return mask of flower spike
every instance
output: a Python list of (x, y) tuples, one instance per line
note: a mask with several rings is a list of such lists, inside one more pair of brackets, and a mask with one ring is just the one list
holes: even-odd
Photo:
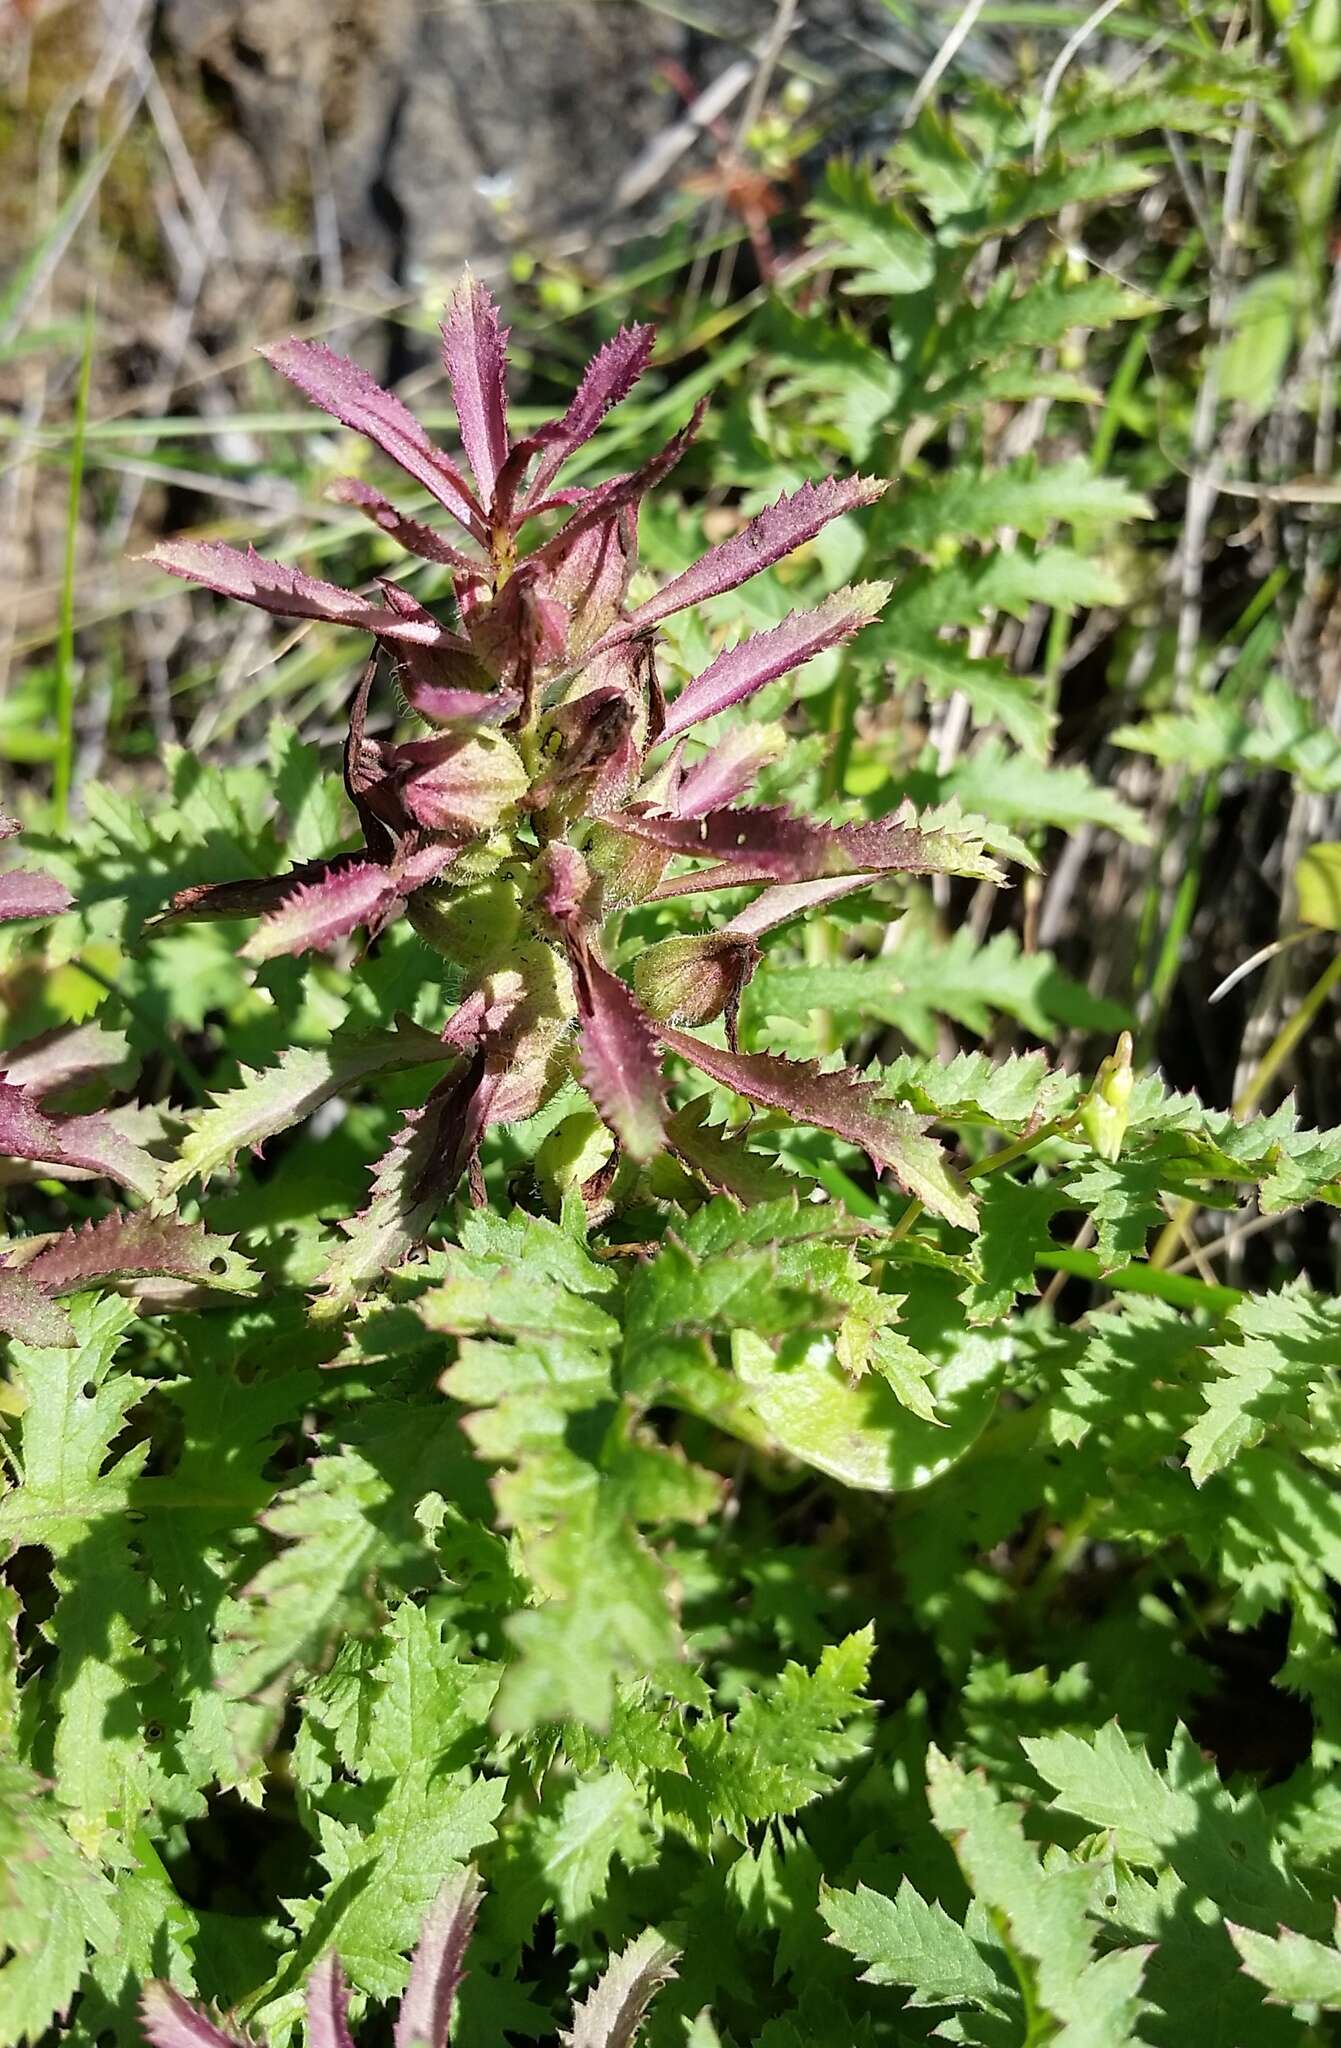
[[(456, 602), (449, 624), (400, 581), (365, 595), (219, 543), (168, 542), (151, 558), (168, 571), (279, 616), (353, 627), (375, 643), (351, 700), (343, 769), (360, 836), (332, 858), (297, 864), (285, 875), (194, 883), (179, 890), (154, 926), (195, 918), (256, 918), (242, 955), (255, 962), (380, 936), (401, 917), (450, 965), (459, 1006), (440, 1038), (402, 1019), (394, 1031), (291, 1062), (272, 1091), (250, 1076), (233, 1111), (217, 1104), (166, 1173), (105, 1118), (55, 1119), (0, 1079), (0, 1111), (20, 1156), (116, 1177), (140, 1193), (205, 1175), (237, 1154), (226, 1134), (283, 1130), (353, 1079), (440, 1059), (447, 1069), (374, 1166), (369, 1199), (328, 1263), (317, 1313), (339, 1314), (424, 1238), (461, 1183), (482, 1200), (481, 1145), (491, 1127), (530, 1118), (578, 1081), (617, 1140), (623, 1182), (670, 1143), (716, 1186), (764, 1185), (766, 1165), (724, 1170), (724, 1144), (698, 1135), (669, 1108), (663, 1067), (672, 1054), (745, 1098), (851, 1141), (949, 1222), (971, 1224), (974, 1205), (919, 1120), (860, 1079), (739, 1047), (740, 1004), (770, 930), (893, 875), (946, 874), (1000, 882), (987, 826), (947, 809), (833, 823), (742, 800), (788, 744), (785, 724), (730, 717), (768, 685), (846, 642), (876, 617), (889, 591), (878, 581), (841, 590), (724, 649), (667, 704), (657, 672), (657, 625), (685, 607), (718, 598), (813, 540), (829, 521), (874, 503), (885, 484), (862, 476), (806, 483), (756, 515), (641, 604), (630, 607), (641, 501), (691, 447), (705, 406), (637, 468), (591, 485), (557, 485), (560, 472), (648, 368), (655, 337), (648, 326), (623, 328), (591, 359), (565, 412), (513, 442), (507, 421), (506, 332), (491, 294), (467, 276), (448, 305), (441, 333), (465, 465), (440, 450), (396, 396), (323, 345), (291, 340), (269, 358), (307, 396), (398, 464), (455, 524), (446, 535), (355, 476), (332, 489), (420, 562), (450, 575)], [(662, 911), (638, 948), (621, 947), (620, 912), (746, 887), (761, 893), (722, 925), (694, 931)], [(372, 718), (373, 690), (389, 669), (420, 736), (393, 735)], [(337, 1964), (318, 1978), (325, 2048), (341, 2048)], [(52, 1327), (55, 1307), (12, 1274), (10, 1315)], [(526, 553), (523, 529), (543, 515), (556, 524)], [(685, 736), (723, 716), (728, 723), (705, 748)], [(721, 1020), (726, 1048), (691, 1035)], [(438, 2048), (446, 2017), (421, 2021)]]
[[(452, 2004), (463, 1975), (463, 1962), (483, 1893), (472, 1866), (445, 1878), (424, 1920), (394, 2032), (394, 2048), (450, 2048)], [(558, 2037), (569, 2048), (632, 2048), (656, 1991), (674, 1976), (679, 1953), (650, 1928), (611, 1960), (572, 2015), (572, 2026)], [(167, 1984), (156, 1980), (145, 1987), (140, 2000), (141, 2019), (152, 2048), (241, 2048), (239, 2041), (210, 2020), (204, 2011)], [(307, 2048), (354, 2048), (347, 2020), (348, 1994), (343, 1966), (335, 1952), (328, 1952), (313, 1968), (306, 1987)]]

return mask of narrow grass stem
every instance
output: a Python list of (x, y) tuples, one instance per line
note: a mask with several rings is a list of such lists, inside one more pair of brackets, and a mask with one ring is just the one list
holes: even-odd
[(85, 313), (81, 362), (76, 388), (73, 430), (70, 450), (66, 529), (56, 648), (56, 748), (54, 760), (52, 797), (55, 829), (63, 833), (68, 823), (74, 752), (75, 655), (75, 584), (86, 431), (94, 341), (94, 316), (91, 298)]

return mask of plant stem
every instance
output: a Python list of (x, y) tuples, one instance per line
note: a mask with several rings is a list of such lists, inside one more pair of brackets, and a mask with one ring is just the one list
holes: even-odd
[(981, 1178), (1000, 1170), (1054, 1137), (1067, 1134), (1080, 1119), (1081, 1107), (1062, 1117), (1053, 1119), (989, 1156), (965, 1169), (964, 1179)]
[[(964, 1169), (963, 1177), (966, 1181), (982, 1178), (1013, 1163), (1053, 1137), (1066, 1134), (1079, 1120), (1082, 1111), (1079, 1107), (1064, 1117), (1051, 1120), (996, 1152)], [(925, 1210), (921, 1199), (913, 1198), (897, 1221), (885, 1243), (895, 1243), (905, 1238)]]
[(56, 714), (57, 734), (52, 795), (55, 829), (61, 833), (67, 828), (73, 768), (74, 742), (75, 659), (74, 646), (75, 578), (86, 430), (94, 340), (93, 302), (90, 296), (85, 312), (82, 357), (76, 389), (72, 442), (70, 450), (66, 532), (56, 648)]
[(1076, 1277), (1119, 1294), (1128, 1293), (1155, 1297), (1179, 1308), (1202, 1308), (1213, 1314), (1224, 1315), (1245, 1298), (1239, 1289), (1205, 1282), (1191, 1275), (1154, 1269), (1153, 1262), (1136, 1262), (1105, 1272), (1098, 1254), (1073, 1247), (1058, 1246), (1053, 1250), (1035, 1253), (1033, 1262), (1039, 1268)]

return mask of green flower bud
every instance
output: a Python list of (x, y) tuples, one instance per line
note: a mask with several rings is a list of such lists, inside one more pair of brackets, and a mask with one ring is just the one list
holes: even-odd
[(705, 1024), (734, 1009), (759, 957), (755, 941), (724, 931), (673, 938), (654, 945), (636, 959), (633, 971), (634, 988), (645, 1009), (658, 1021), (694, 1026)]
[(582, 1110), (569, 1115), (545, 1138), (535, 1154), (535, 1173), (542, 1187), (558, 1201), (568, 1192), (581, 1187), (608, 1164), (614, 1149), (614, 1137), (595, 1112)]
[(604, 899), (608, 908), (617, 909), (643, 901), (657, 885), (669, 861), (669, 854), (664, 850), (597, 823), (588, 835), (583, 850), (588, 865), (604, 884)]
[(1130, 1032), (1124, 1031), (1119, 1037), (1114, 1052), (1101, 1063), (1093, 1088), (1082, 1109), (1080, 1121), (1085, 1134), (1100, 1157), (1111, 1162), (1119, 1157), (1127, 1126), (1129, 1105), (1134, 1083), (1132, 1064), (1133, 1043)]
[(505, 737), (485, 728), (474, 732), (407, 743), (397, 751), (405, 772), (401, 796), (414, 821), (430, 830), (471, 837), (491, 832), (529, 787), (529, 776), (517, 751)]
[(449, 898), (435, 897), (428, 892), (419, 892), (409, 901), (408, 914), (417, 931), (438, 953), (464, 970), (473, 979), (505, 962), (514, 948), (522, 919), (517, 887), (498, 878)]

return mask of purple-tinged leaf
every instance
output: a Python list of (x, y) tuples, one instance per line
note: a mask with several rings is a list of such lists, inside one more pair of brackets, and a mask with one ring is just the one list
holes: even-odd
[(495, 687), (495, 679), (473, 655), (398, 645), (391, 650), (396, 683), (407, 707), (430, 725), (450, 726), (464, 719), (501, 726), (514, 718), (522, 703), (521, 692)]
[(528, 446), (542, 450), (528, 496), (528, 503), (538, 503), (563, 463), (592, 436), (608, 411), (626, 397), (646, 368), (655, 343), (655, 329), (645, 324), (622, 328), (589, 362), (565, 415), (528, 437)]
[[(417, 621), (421, 626), (437, 628), (437, 622), (432, 613), (403, 585), (392, 578), (379, 576), (376, 580), (389, 609), (403, 619)], [(469, 645), (459, 636), (447, 633), (434, 651), (440, 651), (440, 657), (449, 661), (455, 658), (470, 660)], [(446, 630), (438, 628), (440, 635)]]
[(402, 744), (394, 753), (401, 776), (399, 795), (414, 822), (431, 831), (468, 838), (492, 831), (529, 788), (529, 777), (520, 757), (508, 740), (494, 732), (462, 732)]
[(527, 560), (508, 579), (495, 598), (472, 606), (466, 618), (471, 647), (483, 671), (497, 681), (526, 690), (535, 675), (562, 665), (571, 632), (568, 610), (549, 587), (549, 580), (534, 560)]
[(611, 828), (597, 819), (586, 840), (586, 858), (601, 881), (606, 906), (610, 911), (646, 901), (658, 885), (670, 856), (654, 845)]
[(561, 841), (556, 841), (545, 851), (546, 881), (541, 901), (544, 909), (563, 933), (576, 932), (581, 921), (588, 916), (591, 904), (591, 876), (582, 856), (573, 848)]
[(359, 927), (365, 927), (371, 942), (401, 913), (411, 892), (436, 880), (457, 856), (458, 847), (441, 841), (416, 845), (410, 840), (388, 865), (356, 861), (331, 866), (322, 879), (289, 892), (276, 910), (266, 916), (241, 951), (243, 957), (260, 962), (283, 955), (327, 948)]
[[(46, 919), (57, 916), (71, 906), (73, 898), (66, 885), (45, 871), (19, 869), (0, 874), (0, 923), (29, 919)], [(19, 822), (0, 812), (0, 842), (19, 835), (23, 828)]]
[(664, 447), (633, 472), (617, 476), (593, 488), (563, 528), (528, 559), (548, 564), (562, 558), (577, 536), (603, 524), (619, 513), (636, 508), (648, 491), (673, 470), (696, 437), (707, 409), (706, 399), (697, 404), (688, 422)]
[(567, 2048), (631, 2048), (655, 1993), (674, 1976), (678, 1952), (653, 1929), (647, 1930), (611, 1961), (579, 2007), (574, 2008), (572, 2032), (560, 2036)]
[(612, 1128), (628, 1156), (639, 1162), (652, 1158), (664, 1145), (664, 1091), (660, 1060), (651, 1023), (629, 989), (587, 950), (570, 955), (581, 1026), (578, 1054), (581, 1079), (602, 1118)]
[(484, 577), (485, 567), (481, 562), (448, 543), (432, 527), (401, 512), (381, 493), (357, 478), (345, 477), (334, 480), (327, 488), (326, 495), (333, 501), (357, 509), (376, 526), (409, 552), (426, 561), (449, 567), (477, 579)]
[(498, 307), (486, 289), (467, 273), (454, 293), (441, 328), (443, 360), (452, 390), (463, 445), (486, 515), (492, 505), (498, 476), (507, 458), (509, 446), (506, 407), (506, 345), (509, 331), (501, 327)]
[(443, 686), (406, 675), (403, 679), (404, 693), (410, 708), (428, 723), (446, 726), (464, 722), (479, 724), (501, 725), (510, 720), (521, 707), (522, 695), (514, 690), (483, 691), (476, 689)]
[(804, 1124), (824, 1129), (865, 1151), (878, 1171), (889, 1170), (904, 1189), (918, 1197), (930, 1211), (963, 1228), (975, 1228), (976, 1207), (967, 1187), (948, 1165), (938, 1144), (924, 1134), (929, 1120), (878, 1098), (877, 1088), (850, 1070), (823, 1072), (811, 1062), (793, 1061), (769, 1054), (728, 1052), (667, 1026), (658, 1033), (667, 1048), (720, 1084), (759, 1105), (784, 1112)]
[(727, 733), (709, 752), (686, 769), (678, 766), (664, 807), (672, 816), (696, 819), (727, 806), (751, 789), (760, 771), (786, 749), (787, 735), (783, 726), (744, 724)]
[(305, 1990), (306, 2048), (355, 2048), (347, 2019), (349, 1995), (340, 1957), (332, 1950), (326, 1952), (311, 1970)]
[(273, 1065), (246, 1074), (238, 1086), (219, 1095), (194, 1115), (177, 1159), (169, 1165), (158, 1193), (167, 1200), (195, 1178), (203, 1185), (245, 1150), (257, 1151), (272, 1137), (310, 1116), (323, 1104), (376, 1074), (447, 1060), (458, 1048), (458, 1043), (399, 1018), (397, 1029), (354, 1039), (337, 1036), (318, 1048), (288, 1046)]
[(262, 351), (268, 361), (314, 403), (382, 450), (481, 542), (487, 538), (481, 510), (456, 466), (435, 444), (401, 400), (378, 385), (364, 369), (319, 343), (292, 340)]
[(713, 548), (632, 613), (624, 630), (642, 630), (685, 608), (730, 591), (813, 539), (832, 518), (875, 502), (887, 487), (883, 480), (857, 477), (805, 484), (750, 520), (738, 534)]
[(45, 871), (18, 869), (0, 874), (0, 922), (54, 918), (70, 908), (74, 899), (66, 885)]
[(258, 916), (281, 906), (299, 884), (315, 884), (342, 872), (354, 857), (342, 856), (333, 861), (317, 861), (300, 864), (281, 875), (192, 885), (175, 893), (166, 908), (145, 922), (144, 932), (150, 935), (175, 922), (241, 919)]
[(574, 485), (548, 491), (543, 498), (528, 503), (525, 514), (526, 519), (557, 510), (572, 510), (582, 505), (600, 485)]
[(526, 507), (524, 517), (528, 519), (561, 510), (570, 511), (585, 504), (601, 485), (589, 486), (576, 486), (553, 491)]
[(24, 1343), (40, 1347), (64, 1347), (76, 1343), (76, 1332), (67, 1312), (22, 1271), (0, 1266), (0, 1332)]
[[(671, 818), (626, 811), (608, 815), (600, 822), (658, 847), (666, 853), (714, 860), (741, 874), (743, 880), (806, 880), (831, 859), (836, 862), (835, 830), (794, 816), (779, 805), (762, 808), (729, 808), (693, 818)], [(722, 886), (720, 867), (706, 874), (680, 879), (714, 887)], [(656, 893), (679, 893), (675, 880)]]
[(159, 568), (225, 596), (236, 598), (278, 616), (314, 619), (356, 628), (390, 641), (433, 647), (465, 648), (465, 643), (437, 623), (428, 612), (409, 599), (410, 608), (376, 605), (369, 600), (280, 563), (267, 560), (250, 548), (245, 553), (221, 542), (163, 542), (144, 557)]
[(214, 2024), (194, 2005), (172, 1987), (162, 1981), (152, 1981), (144, 1987), (140, 2002), (140, 2017), (146, 2035), (153, 2048), (240, 2048), (237, 2039)]
[(483, 1895), (481, 1883), (473, 1866), (445, 1879), (424, 1921), (395, 2028), (393, 2048), (448, 2048), (453, 2001), (463, 1976), (463, 1960)]
[[(160, 1109), (131, 1103), (97, 1112), (101, 1123), (107, 1127), (101, 1134), (105, 1138), (111, 1133), (111, 1143), (131, 1145), (138, 1156), (146, 1154), (149, 1148), (163, 1143), (167, 1135), (165, 1115)], [(52, 1164), (8, 1153), (0, 1145), (0, 1186), (30, 1185), (55, 1174), (65, 1183), (82, 1183), (108, 1177), (103, 1166), (77, 1166), (66, 1160), (53, 1169)], [(148, 1168), (156, 1167), (157, 1161), (146, 1161)]]
[(890, 584), (875, 582), (845, 588), (811, 611), (794, 613), (774, 627), (750, 637), (719, 655), (699, 676), (692, 680), (668, 708), (663, 736), (669, 739), (727, 708), (743, 702), (762, 687), (853, 636), (876, 617), (890, 594)]
[[(959, 813), (956, 806), (942, 806), (922, 819), (908, 800), (892, 815), (874, 821), (853, 823), (838, 828), (845, 869), (956, 875), (1004, 885), (1005, 874), (989, 851), (988, 827), (983, 819)], [(1019, 858), (1030, 859), (1022, 849)]]
[(870, 886), (880, 879), (880, 875), (865, 873), (776, 886), (767, 889), (723, 928), (744, 937), (757, 937), (801, 915)]
[(344, 1228), (346, 1237), (321, 1276), (325, 1291), (314, 1309), (319, 1316), (339, 1315), (367, 1287), (382, 1278), (426, 1234), (436, 1214), (476, 1158), (501, 1076), (489, 1070), (486, 1048), (481, 1044), (457, 1072), (435, 1087), (421, 1108), (408, 1112), (392, 1143), (374, 1168), (369, 1205)]
[(113, 1180), (146, 1198), (155, 1192), (161, 1170), (145, 1151), (117, 1130), (104, 1111), (78, 1116), (47, 1116), (24, 1091), (6, 1082), (0, 1082), (0, 1155), (47, 1164), (58, 1173), (62, 1166), (76, 1167)]
[(135, 1214), (116, 1212), (46, 1241), (33, 1257), (22, 1259), (22, 1274), (50, 1295), (74, 1292), (95, 1282), (147, 1278), (170, 1278), (225, 1292), (244, 1293), (256, 1287), (256, 1273), (247, 1260), (232, 1249), (232, 1238), (207, 1232), (203, 1225), (143, 1211)]
[(241, 951), (247, 959), (260, 962), (282, 955), (325, 949), (361, 926), (371, 925), (400, 894), (391, 868), (360, 860), (328, 873), (318, 881), (299, 884), (275, 911), (268, 913)]
[(641, 756), (632, 736), (638, 710), (626, 691), (615, 684), (604, 684), (558, 706), (550, 713), (543, 730), (542, 747), (547, 755), (558, 745), (547, 774), (532, 786), (527, 807), (535, 812), (561, 802), (569, 815), (614, 807), (628, 795), (637, 778)]
[(579, 854), (558, 841), (548, 849), (549, 879), (542, 904), (562, 934), (568, 956), (580, 1025), (578, 1060), (582, 1080), (596, 1107), (632, 1159), (644, 1161), (664, 1147), (664, 1093), (660, 1059), (650, 1021), (629, 989), (593, 955), (585, 923), (591, 896), (591, 876)]
[(0, 1077), (37, 1099), (72, 1084), (118, 1068), (129, 1057), (129, 1042), (122, 1032), (105, 1030), (95, 1022), (90, 1024), (57, 1026), (0, 1055)]
[(910, 805), (886, 819), (837, 826), (796, 818), (781, 807), (728, 809), (693, 819), (655, 817), (627, 811), (609, 815), (601, 821), (616, 830), (650, 842), (665, 851), (716, 860), (717, 867), (664, 880), (653, 893), (656, 900), (761, 882), (797, 883), (860, 872), (925, 874), (944, 873), (1002, 882), (1002, 872), (985, 850), (981, 831), (970, 818), (951, 826), (922, 831)]
[[(636, 536), (633, 515), (626, 508), (622, 513), (574, 533), (564, 528), (562, 548), (552, 549), (542, 565), (546, 594), (563, 607), (567, 623), (564, 648), (556, 667), (582, 663), (587, 651), (618, 615), (637, 564)], [(640, 660), (647, 642), (634, 642)], [(608, 668), (610, 658), (602, 655), (600, 662)], [(617, 655), (626, 651), (621, 647), (611, 651)]]

